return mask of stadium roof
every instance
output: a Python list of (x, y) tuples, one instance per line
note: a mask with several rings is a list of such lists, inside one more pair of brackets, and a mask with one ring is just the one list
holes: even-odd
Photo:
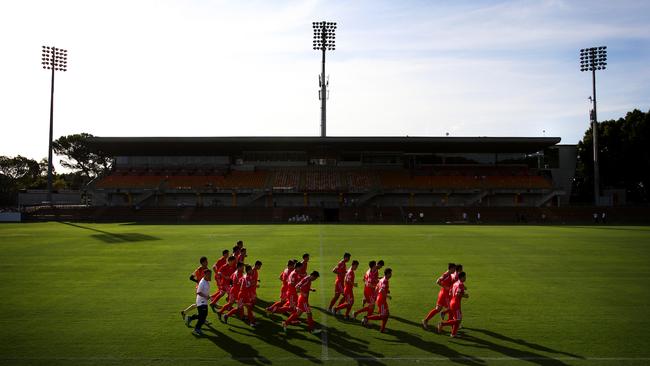
[(90, 139), (91, 145), (113, 156), (195, 155), (207, 156), (236, 154), (245, 151), (303, 151), (309, 153), (317, 153), (336, 154), (340, 152), (392, 152), (415, 153), (532, 153), (561, 142), (560, 137), (324, 137), (153, 137), (95, 137)]

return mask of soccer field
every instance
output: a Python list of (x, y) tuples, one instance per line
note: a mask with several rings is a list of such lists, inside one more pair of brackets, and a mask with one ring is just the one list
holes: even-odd
[[(454, 363), (469, 365), (536, 364), (650, 364), (650, 227), (503, 226), (227, 225), (157, 225), (62, 223), (0, 224), (0, 365), (48, 364), (158, 364), (181, 365), (214, 364), (281, 365)], [(310, 299), (316, 321), (324, 332), (315, 336), (296, 326), (281, 334), (281, 316), (267, 317), (257, 308), (258, 328), (254, 330), (235, 317), (226, 326), (210, 312), (211, 328), (205, 327), (205, 336), (197, 339), (182, 321), (179, 311), (194, 301), (194, 284), (187, 279), (203, 254), (207, 256), (211, 266), (224, 249), (230, 249), (241, 238), (249, 252), (249, 261), (262, 260), (258, 296), (262, 304), (278, 298), (280, 283), (277, 278), (289, 258), (299, 258), (303, 252), (311, 253), (310, 269), (322, 272)], [(362, 277), (370, 259), (383, 259), (392, 270), (389, 331), (380, 334), (376, 323), (370, 330), (355, 322), (348, 322), (323, 312), (333, 293), (333, 268), (346, 250), (362, 263), (357, 272), (356, 309), (362, 300)], [(463, 338), (454, 339), (421, 329), (420, 321), (435, 303), (438, 290), (434, 282), (449, 261), (462, 263), (468, 275), (466, 285), (471, 298), (463, 300)]]

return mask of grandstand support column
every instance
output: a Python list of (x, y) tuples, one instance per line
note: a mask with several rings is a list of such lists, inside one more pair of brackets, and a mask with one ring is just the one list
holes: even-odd
[(232, 193), (232, 207), (237, 207), (237, 194), (234, 190)]

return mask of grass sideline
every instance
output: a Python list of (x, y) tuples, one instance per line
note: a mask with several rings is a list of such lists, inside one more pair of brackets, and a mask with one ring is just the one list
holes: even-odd
[[(650, 227), (598, 226), (406, 226), (324, 225), (161, 225), (61, 223), (0, 224), (0, 364), (98, 364), (219, 364), (276, 365), (366, 364), (455, 363), (466, 365), (515, 364), (551, 365), (596, 364), (650, 364)], [(251, 261), (262, 259), (260, 301), (274, 301), (280, 292), (277, 277), (287, 260), (308, 251), (312, 256), (309, 270), (319, 270), (322, 276), (314, 285), (318, 291), (310, 297), (317, 322), (327, 328), (322, 335), (312, 335), (299, 328), (291, 329), (287, 336), (281, 335), (280, 316), (269, 319), (257, 312), (259, 327), (254, 331), (236, 318), (224, 325), (210, 312), (211, 329), (203, 339), (196, 339), (181, 321), (179, 311), (194, 300), (193, 285), (187, 278), (203, 254), (213, 263), (224, 248), (231, 248), (239, 238), (245, 241)], [(386, 335), (323, 313), (333, 291), (333, 268), (345, 250), (362, 263), (357, 273), (358, 283), (370, 259), (383, 259), (393, 268), (391, 314)], [(463, 304), (465, 337), (458, 340), (423, 330), (418, 323), (436, 301), (435, 278), (450, 260), (463, 263), (468, 274), (467, 286), (470, 297)], [(363, 295), (361, 286), (355, 293), (358, 303)]]

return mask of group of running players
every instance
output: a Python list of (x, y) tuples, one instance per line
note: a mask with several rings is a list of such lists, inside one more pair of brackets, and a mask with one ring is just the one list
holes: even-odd
[[(256, 261), (253, 266), (246, 264), (247, 252), (240, 240), (231, 252), (225, 249), (218, 261), (209, 270), (206, 256), (200, 259), (200, 265), (190, 276), (190, 280), (196, 282), (196, 303), (189, 306), (180, 313), (189, 328), (193, 320), (198, 319), (193, 334), (201, 335), (201, 326), (206, 323), (208, 304), (222, 322), (227, 323), (229, 318), (235, 315), (244, 320), (252, 327), (256, 326), (253, 310), (257, 299), (256, 291), (259, 286), (259, 271), (262, 265), (261, 261)], [(345, 253), (332, 272), (336, 275), (334, 293), (327, 310), (335, 315), (345, 312), (343, 316), (348, 321), (364, 313), (361, 323), (366, 327), (370, 321), (381, 321), (380, 332), (384, 333), (389, 316), (388, 299), (390, 299), (389, 281), (392, 275), (392, 268), (385, 268), (380, 279), (380, 271), (385, 265), (383, 260), (369, 261), (369, 266), (363, 277), (364, 286), (362, 307), (351, 313), (355, 300), (354, 289), (358, 285), (355, 281), (355, 273), (360, 263), (354, 259), (348, 269), (351, 253)], [(307, 331), (317, 334), (321, 329), (316, 329), (309, 303), (309, 293), (316, 291), (311, 284), (321, 276), (317, 270), (308, 274), (309, 254), (304, 253), (301, 261), (294, 259), (289, 260), (286, 267), (280, 274), (279, 278), (281, 282), (280, 299), (264, 309), (267, 314), (283, 314), (289, 316), (282, 323), (285, 334), (288, 326), (300, 324), (301, 314), (306, 313)], [(452, 326), (451, 336), (456, 338), (462, 317), (460, 305), (462, 297), (469, 297), (465, 292), (464, 282), (466, 277), (461, 265), (450, 263), (447, 271), (442, 274), (436, 283), (441, 287), (436, 306), (422, 321), (422, 326), (428, 330), (428, 321), (439, 312), (443, 318), (447, 316), (447, 321), (439, 323), (436, 329), (440, 333), (445, 326)], [(214, 293), (209, 294), (209, 282), (213, 274), (217, 289)], [(198, 308), (198, 314), (190, 316), (185, 315), (194, 308)], [(226, 295), (225, 305), (218, 305), (218, 301)], [(376, 305), (379, 313), (374, 313)]]

